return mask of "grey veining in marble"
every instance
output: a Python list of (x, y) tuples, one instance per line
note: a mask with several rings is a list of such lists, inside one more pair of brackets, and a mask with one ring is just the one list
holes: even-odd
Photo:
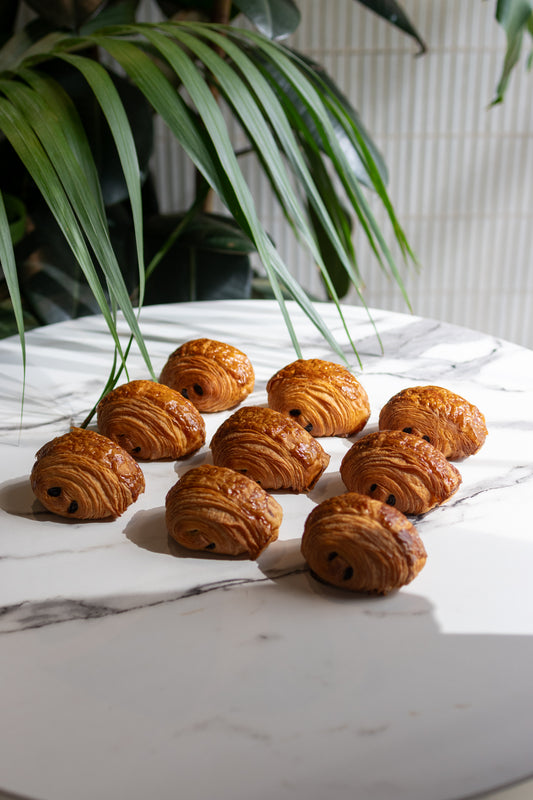
[[(378, 336), (364, 310), (346, 307), (346, 320), (362, 361), (360, 366), (333, 306), (319, 307), (369, 396), (373, 413), (364, 432), (376, 430), (380, 407), (399, 389), (420, 383), (443, 385), (477, 404), (487, 419), (489, 435), (480, 453), (458, 464), (463, 484), (451, 501), (414, 520), (428, 552), (428, 564), (411, 584), (385, 597), (351, 596), (318, 583), (309, 575), (299, 549), (306, 514), (322, 499), (344, 491), (338, 465), (352, 440), (321, 439), (332, 460), (327, 471), (309, 495), (275, 493), (285, 512), (279, 538), (255, 562), (192, 554), (169, 540), (164, 521), (165, 493), (186, 469), (210, 459), (208, 442), (226, 414), (206, 415), (207, 445), (185, 461), (143, 464), (147, 491), (117, 521), (85, 522), (55, 518), (37, 503), (27, 481), (37, 448), (81, 421), (97, 400), (112, 363), (113, 347), (101, 317), (91, 317), (36, 330), (29, 334), (24, 415), (20, 422), (22, 374), (18, 340), (0, 341), (1, 400), (0, 405), (0, 788), (39, 800), (142, 798), (173, 799), (278, 800), (458, 800), (523, 778), (533, 770), (533, 697), (530, 674), (533, 661), (533, 535), (529, 513), (533, 482), (533, 353), (510, 343), (434, 320), (373, 310)], [(256, 371), (256, 389), (246, 403), (265, 403), (267, 378), (296, 356), (275, 302), (226, 301), (145, 308), (140, 319), (157, 375), (171, 351), (186, 339), (205, 336), (233, 343), (249, 355)], [(304, 356), (338, 360), (298, 308), (291, 306)], [(129, 378), (149, 377), (142, 357), (134, 350), (129, 363)]]

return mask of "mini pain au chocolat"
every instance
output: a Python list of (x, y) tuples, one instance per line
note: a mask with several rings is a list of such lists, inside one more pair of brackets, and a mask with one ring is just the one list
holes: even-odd
[(213, 460), (215, 465), (228, 467), (246, 475), (266, 489), (284, 489), (296, 492), (305, 492), (313, 488), (329, 463), (330, 457), (313, 437), (290, 418), (272, 409), (256, 406), (249, 406), (237, 410), (218, 428), (211, 441)]
[(120, 516), (137, 498), (145, 489), (144, 475), (136, 461), (122, 448), (108, 438), (92, 430), (73, 428), (70, 432), (47, 442), (37, 453), (30, 479), (33, 492), (46, 509), (57, 515), (79, 519), (101, 519)]
[(100, 402), (97, 408), (97, 419), (100, 432), (119, 444), (133, 456), (143, 460), (158, 460), (184, 457), (196, 451), (205, 443), (205, 423), (195, 406), (179, 393), (164, 385), (148, 380), (135, 380), (117, 387), (106, 395)]
[(477, 407), (458, 395), (442, 387), (429, 385), (412, 387), (403, 390), (392, 397), (381, 410), (379, 420), (379, 430), (397, 429), (420, 436), (432, 444), (451, 460), (458, 460), (474, 454), (481, 448), (488, 434), (484, 417)]
[(461, 483), (461, 476), (456, 467), (447, 460), (443, 454), (432, 445), (418, 436), (400, 431), (392, 430), (367, 434), (355, 442), (342, 460), (340, 470), (341, 478), (349, 491), (364, 494), (393, 506), (405, 514), (421, 514), (446, 501), (457, 491)]
[(301, 552), (313, 574), (324, 582), (343, 589), (358, 592), (385, 594), (411, 582), (425, 565), (427, 556), (423, 543), (414, 525), (397, 509), (366, 496), (350, 492), (324, 501), (314, 508), (306, 520), (301, 545)]
[(271, 408), (290, 416), (302, 427), (316, 437), (341, 436), (345, 437), (353, 435), (362, 430), (370, 417), (370, 407), (366, 391), (350, 371), (341, 365), (320, 359), (300, 359), (287, 365), (272, 376), (267, 385), (268, 404)]
[(254, 560), (272, 542), (276, 540), (282, 519), (282, 509), (278, 502), (254, 481), (228, 468), (207, 465), (191, 468), (169, 491), (165, 501), (167, 530), (176, 541), (186, 548), (233, 556), (244, 556)]
[(160, 382), (178, 391), (187, 398), (202, 412), (214, 412), (227, 410), (236, 406), (248, 396), (254, 388), (255, 378), (253, 367), (247, 355), (229, 344), (205, 338), (201, 338), (184, 343), (170, 355), (160, 375)]

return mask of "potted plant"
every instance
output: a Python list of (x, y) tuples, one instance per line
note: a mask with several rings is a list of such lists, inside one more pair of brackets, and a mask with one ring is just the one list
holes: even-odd
[[(164, 285), (176, 262), (168, 256), (178, 248), (195, 257), (202, 248), (209, 254), (238, 249), (241, 257), (256, 249), (267, 272), (271, 290), (281, 307), (297, 353), (300, 349), (284, 302), (287, 296), (296, 300), (336, 350), (335, 342), (311, 302), (282, 261), (257, 215), (224, 121), (222, 103), (239, 122), (273, 188), (287, 220), (318, 265), (330, 299), (337, 304), (351, 284), (360, 292), (360, 277), (349, 224), (354, 217), (370, 241), (376, 260), (402, 286), (401, 277), (388, 240), (394, 239), (406, 260), (414, 258), (386, 192), (387, 168), (353, 108), (320, 67), (279, 42), (299, 24), (299, 12), (294, 0), (158, 0), (166, 20), (150, 24), (138, 21), (136, 0), (77, 0), (25, 0), (37, 14), (21, 31), (14, 27), (22, 0), (10, 0), (1, 7), (0, 31), (5, 33), (0, 55), (0, 143), (3, 167), (0, 179), (0, 265), (24, 352), (24, 329), (33, 320), (24, 316), (29, 309), (39, 322), (46, 321), (46, 304), (55, 302), (54, 281), (66, 297), (66, 313), (71, 316), (98, 310), (104, 315), (122, 363), (125, 355), (116, 333), (115, 314), (121, 309), (150, 369), (150, 363), (136, 314), (161, 274)], [(160, 114), (196, 167), (198, 191), (189, 208), (167, 220), (158, 215), (148, 164), (152, 146), (151, 115)], [(524, 3), (498, 2), (498, 15), (508, 34), (509, 52), (500, 83), (502, 95), (529, 20), (515, 10)], [(415, 38), (424, 47), (421, 37), (394, 0), (359, 0)], [(386, 233), (376, 223), (364, 187), (371, 187), (387, 211), (390, 228)], [(211, 215), (208, 199), (214, 191), (228, 210), (225, 220)], [(232, 24), (236, 14), (243, 13), (257, 26), (255, 31)], [(29, 259), (35, 270), (20, 270)]]

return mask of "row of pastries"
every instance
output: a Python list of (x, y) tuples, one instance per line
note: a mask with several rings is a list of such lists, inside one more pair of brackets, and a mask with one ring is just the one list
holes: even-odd
[(185, 458), (206, 444), (206, 429), (203, 414), (234, 409), (216, 431), (210, 443), (213, 463), (191, 468), (168, 491), (165, 502), (167, 530), (185, 548), (254, 559), (278, 536), (283, 511), (271, 491), (308, 492), (316, 485), (331, 459), (318, 440), (324, 436), (357, 437), (343, 458), (339, 471), (347, 492), (317, 504), (305, 522), (300, 549), (313, 574), (321, 581), (353, 591), (386, 593), (410, 582), (422, 570), (428, 555), (414, 525), (406, 516), (423, 514), (448, 500), (460, 488), (461, 476), (453, 461), (475, 454), (483, 444), (487, 433), (484, 417), (474, 404), (439, 386), (418, 386), (403, 390), (389, 400), (379, 414), (379, 431), (360, 435), (370, 416), (370, 403), (364, 387), (344, 366), (319, 359), (300, 359), (280, 369), (267, 383), (268, 406), (242, 405), (255, 386), (254, 370), (248, 356), (232, 345), (204, 338), (188, 341), (170, 355), (157, 382), (137, 379), (114, 388), (100, 402), (97, 409), (98, 431), (77, 428), (47, 443), (37, 453), (30, 479), (35, 495), (51, 513), (79, 519), (100, 519), (120, 516), (146, 488), (141, 461)]

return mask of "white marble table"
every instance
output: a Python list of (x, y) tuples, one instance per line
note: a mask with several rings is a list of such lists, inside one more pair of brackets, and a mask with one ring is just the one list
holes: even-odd
[[(364, 366), (358, 367), (333, 306), (320, 306), (369, 395), (373, 414), (365, 431), (375, 430), (380, 407), (401, 387), (427, 383), (445, 386), (477, 404), (486, 416), (490, 436), (479, 454), (458, 464), (464, 483), (450, 502), (415, 522), (428, 550), (428, 564), (412, 584), (386, 597), (352, 596), (317, 584), (306, 571), (298, 548), (305, 516), (319, 500), (344, 490), (337, 469), (350, 440), (321, 439), (332, 460), (327, 472), (310, 495), (275, 494), (285, 509), (280, 537), (255, 563), (187, 554), (168, 543), (163, 514), (165, 492), (188, 466), (210, 459), (208, 446), (187, 461), (143, 464), (148, 489), (118, 521), (83, 523), (53, 517), (36, 504), (27, 483), (35, 452), (42, 444), (80, 420), (96, 399), (111, 363), (112, 347), (101, 318), (93, 317), (43, 328), (29, 334), (25, 414), (20, 427), (21, 365), (17, 339), (0, 341), (0, 789), (40, 800), (139, 799), (316, 800), (456, 800), (503, 787), (533, 775), (533, 529), (530, 512), (533, 481), (533, 352), (482, 334), (428, 320), (376, 310), (372, 313), (383, 341), (384, 356), (363, 310), (344, 309)], [(256, 390), (247, 403), (264, 403), (266, 379), (295, 356), (275, 302), (228, 301), (145, 308), (141, 321), (156, 372), (179, 342), (202, 335), (233, 343), (249, 354), (256, 371)], [(307, 319), (293, 306), (304, 357), (335, 358)], [(129, 378), (148, 377), (142, 358), (132, 353)], [(206, 415), (208, 441), (225, 414)]]

